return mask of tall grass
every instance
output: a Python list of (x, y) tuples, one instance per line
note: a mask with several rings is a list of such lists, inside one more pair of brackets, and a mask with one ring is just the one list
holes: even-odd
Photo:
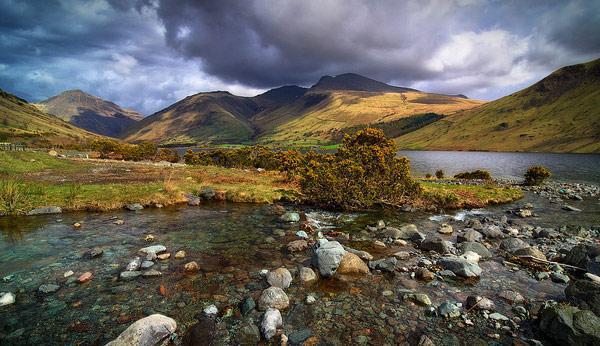
[(30, 197), (39, 191), (34, 190), (18, 179), (13, 179), (9, 178), (7, 179), (3, 178), (0, 182), (0, 214), (14, 214), (27, 208), (30, 203)]

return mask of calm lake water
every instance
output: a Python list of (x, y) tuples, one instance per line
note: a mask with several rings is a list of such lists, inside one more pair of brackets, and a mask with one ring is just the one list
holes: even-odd
[(407, 156), (411, 161), (411, 169), (415, 175), (433, 174), (436, 170), (441, 169), (449, 176), (468, 170), (483, 169), (490, 171), (494, 177), (511, 178), (522, 178), (527, 168), (533, 165), (542, 165), (548, 167), (553, 174), (553, 179), (566, 182), (595, 183), (600, 183), (600, 154), (569, 154), (547, 153), (518, 153), (496, 152), (467, 152), (445, 151), (400, 151), (398, 155)]

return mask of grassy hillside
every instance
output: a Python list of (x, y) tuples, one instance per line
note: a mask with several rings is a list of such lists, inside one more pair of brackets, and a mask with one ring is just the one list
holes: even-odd
[(401, 148), (432, 150), (470, 150), (515, 151), (584, 152), (600, 152), (600, 59), (588, 63), (570, 66), (560, 69), (532, 86), (508, 96), (473, 109), (457, 113), (415, 131), (399, 137), (396, 141)]
[(359, 127), (363, 125), (393, 122), (408, 117), (425, 113), (450, 114), (463, 109), (467, 109), (481, 105), (482, 101), (472, 100), (459, 97), (418, 92), (406, 92), (402, 93), (392, 92), (330, 91), (320, 92), (310, 91), (293, 103), (270, 112), (259, 114), (252, 119), (261, 131), (258, 141), (267, 144), (282, 143), (300, 145), (325, 144), (339, 141), (346, 129)]
[(258, 105), (250, 99), (233, 95), (227, 92), (212, 92), (208, 93), (200, 93), (186, 98), (144, 119), (127, 131), (124, 136), (125, 140), (132, 142), (153, 141), (168, 145), (202, 143), (235, 143), (252, 139), (255, 132), (249, 118), (259, 110)]
[(354, 74), (346, 74), (334, 77), (326, 76), (309, 89), (296, 86), (286, 86), (270, 90), (263, 94), (253, 97), (239, 97), (226, 92), (201, 93), (186, 98), (138, 123), (124, 135), (124, 139), (131, 142), (152, 141), (167, 145), (207, 143), (216, 144), (262, 143), (266, 144), (299, 146), (318, 144), (338, 143), (346, 129), (365, 125), (391, 122), (401, 127), (396, 129), (386, 126), (393, 133), (399, 134), (423, 125), (421, 120), (397, 123), (393, 121), (403, 118), (427, 113), (448, 114), (480, 105), (482, 101), (470, 100), (461, 95), (453, 96), (426, 93), (407, 88), (393, 86)]
[(126, 129), (139, 121), (143, 118), (141, 114), (131, 110), (124, 109), (112, 102), (107, 101), (79, 90), (69, 90), (36, 104), (42, 111), (52, 114), (79, 127), (98, 134), (114, 137), (119, 137)]
[(0, 142), (23, 142), (33, 146), (45, 146), (75, 144), (82, 143), (96, 137), (93, 134), (61, 120), (56, 117), (43, 112), (28, 102), (13, 95), (0, 90)]

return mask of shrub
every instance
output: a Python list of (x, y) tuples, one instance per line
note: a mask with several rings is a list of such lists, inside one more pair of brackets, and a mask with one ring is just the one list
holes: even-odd
[(435, 173), (436, 178), (441, 179), (445, 178), (444, 177), (444, 171), (442, 170), (437, 170)]
[(454, 178), (459, 179), (467, 179), (472, 180), (476, 179), (485, 180), (491, 180), (491, 175), (488, 171), (482, 170), (474, 170), (476, 171), (469, 172), (465, 172), (459, 173), (454, 176)]
[(426, 173), (425, 176), (426, 179), (431, 179), (432, 177), (433, 176), (429, 173)]
[(326, 154), (308, 153), (305, 158), (305, 162), (299, 169), (301, 191), (307, 201), (328, 208), (352, 210), (369, 208), (377, 204), (389, 204), (396, 205), (404, 202), (409, 198), (420, 194), (421, 186), (411, 178), (408, 159), (396, 157), (397, 148), (393, 141), (385, 137), (383, 130), (368, 128), (351, 135), (346, 135), (337, 153), (333, 154)]
[(160, 150), (159, 148), (154, 159), (156, 161), (164, 161), (168, 162), (175, 163), (179, 162), (179, 155), (176, 150), (165, 148), (161, 148)]
[(543, 184), (545, 180), (551, 176), (551, 172), (547, 168), (543, 166), (531, 166), (526, 172), (524, 176), (526, 185), (538, 185)]

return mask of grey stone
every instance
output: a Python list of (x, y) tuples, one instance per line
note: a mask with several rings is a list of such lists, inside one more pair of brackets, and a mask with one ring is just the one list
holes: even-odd
[(285, 212), (280, 218), (281, 221), (288, 222), (296, 222), (300, 221), (300, 216), (298, 213), (292, 212)]
[(358, 250), (348, 247), (344, 246), (344, 249), (348, 252), (356, 255), (362, 259), (368, 261), (373, 259), (373, 256), (369, 253), (365, 251)]
[(289, 298), (281, 288), (272, 286), (264, 290), (261, 295), (258, 304), (260, 310), (267, 310), (268, 308), (283, 309), (287, 308), (289, 305)]
[(336, 241), (328, 241), (325, 239), (319, 239), (316, 245), (316, 249), (313, 258), (313, 263), (315, 261), (321, 275), (325, 277), (330, 277), (335, 273), (342, 259), (346, 252), (341, 244)]
[(266, 340), (270, 340), (276, 333), (277, 328), (281, 327), (283, 324), (283, 320), (280, 311), (277, 309), (272, 308), (268, 308), (264, 314), (263, 319), (261, 323), (261, 330), (263, 335)]
[(437, 263), (444, 269), (450, 270), (458, 276), (469, 278), (474, 277), (478, 277), (482, 271), (480, 267), (476, 264), (460, 258), (454, 257), (445, 257), (440, 259)]
[(570, 345), (600, 345), (600, 318), (591, 311), (587, 310), (581, 310), (575, 307), (564, 305), (556, 305), (545, 308), (541, 313), (539, 320), (539, 327), (543, 335), (557, 344)]
[(484, 236), (476, 230), (470, 229), (468, 230), (467, 230), (463, 233), (458, 235), (457, 237), (457, 241), (458, 243), (467, 242), (480, 242)]
[(33, 215), (52, 214), (57, 214), (62, 213), (62, 209), (60, 207), (56, 206), (49, 206), (47, 207), (42, 207), (33, 209), (28, 212), (27, 211), (27, 215)]
[(570, 280), (570, 278), (566, 275), (560, 272), (551, 272), (550, 275), (550, 277), (553, 282), (560, 283), (568, 283)]
[(422, 241), (425, 237), (424, 233), (419, 232), (417, 227), (413, 224), (409, 224), (403, 226), (399, 228), (390, 227), (386, 227), (383, 231), (382, 235), (387, 238), (409, 240), (417, 242)]
[(512, 254), (516, 251), (521, 249), (530, 247), (530, 245), (518, 238), (509, 238), (503, 240), (500, 245), (500, 248)]
[(492, 258), (492, 253), (483, 244), (469, 241), (467, 241), (462, 243), (458, 244), (458, 247), (462, 253), (465, 253), (469, 251), (472, 251), (477, 254), (483, 258)]
[(140, 276), (143, 273), (140, 271), (125, 271), (120, 273), (120, 278), (124, 280), (132, 279)]
[(143, 205), (142, 205), (139, 203), (131, 203), (133, 204), (128, 204), (124, 207), (127, 209), (131, 211), (136, 211), (144, 209)]
[(47, 294), (53, 293), (59, 290), (60, 288), (60, 286), (55, 284), (41, 284), (43, 285), (39, 286), (38, 291), (42, 293)]
[(167, 249), (165, 246), (161, 245), (153, 245), (151, 246), (145, 247), (140, 249), (139, 252), (146, 254), (153, 253), (158, 254), (167, 250)]
[(310, 337), (312, 335), (312, 331), (310, 329), (306, 328), (290, 333), (288, 336), (288, 340), (293, 344), (300, 344)]
[(503, 236), (503, 232), (501, 230), (499, 226), (493, 225), (488, 225), (480, 230), (482, 234), (491, 239), (499, 238)]
[(441, 254), (450, 254), (456, 251), (453, 244), (451, 242), (438, 238), (429, 239), (425, 239), (419, 246), (421, 250), (428, 251), (433, 251), (437, 252)]
[(141, 267), (142, 261), (140, 257), (137, 257), (135, 258), (127, 264), (126, 269), (126, 271), (136, 271)]
[(379, 270), (389, 272), (394, 272), (397, 264), (397, 259), (394, 257), (389, 257), (389, 258), (377, 260), (378, 261), (370, 261), (368, 265), (370, 269), (375, 270)]
[(596, 314), (600, 316), (600, 284), (596, 282), (585, 280), (572, 280), (565, 290), (565, 294), (568, 300), (576, 304), (582, 308), (592, 310)]
[(177, 328), (176, 322), (171, 318), (158, 314), (154, 314), (136, 321), (131, 325), (114, 340), (105, 345), (108, 346), (128, 346), (132, 345), (143, 346), (149, 346), (160, 345), (174, 333)]
[(245, 315), (256, 308), (256, 304), (253, 298), (251, 297), (247, 297), (242, 304), (240, 309), (242, 314)]
[(459, 317), (461, 313), (461, 309), (458, 305), (458, 304), (454, 302), (447, 301), (443, 303), (438, 307), (438, 312), (442, 317), (451, 318)]
[(266, 276), (267, 282), (272, 286), (278, 287), (284, 289), (288, 288), (292, 282), (292, 278), (291, 274), (288, 269), (281, 267), (283, 268), (278, 268), (272, 271), (269, 271)]

